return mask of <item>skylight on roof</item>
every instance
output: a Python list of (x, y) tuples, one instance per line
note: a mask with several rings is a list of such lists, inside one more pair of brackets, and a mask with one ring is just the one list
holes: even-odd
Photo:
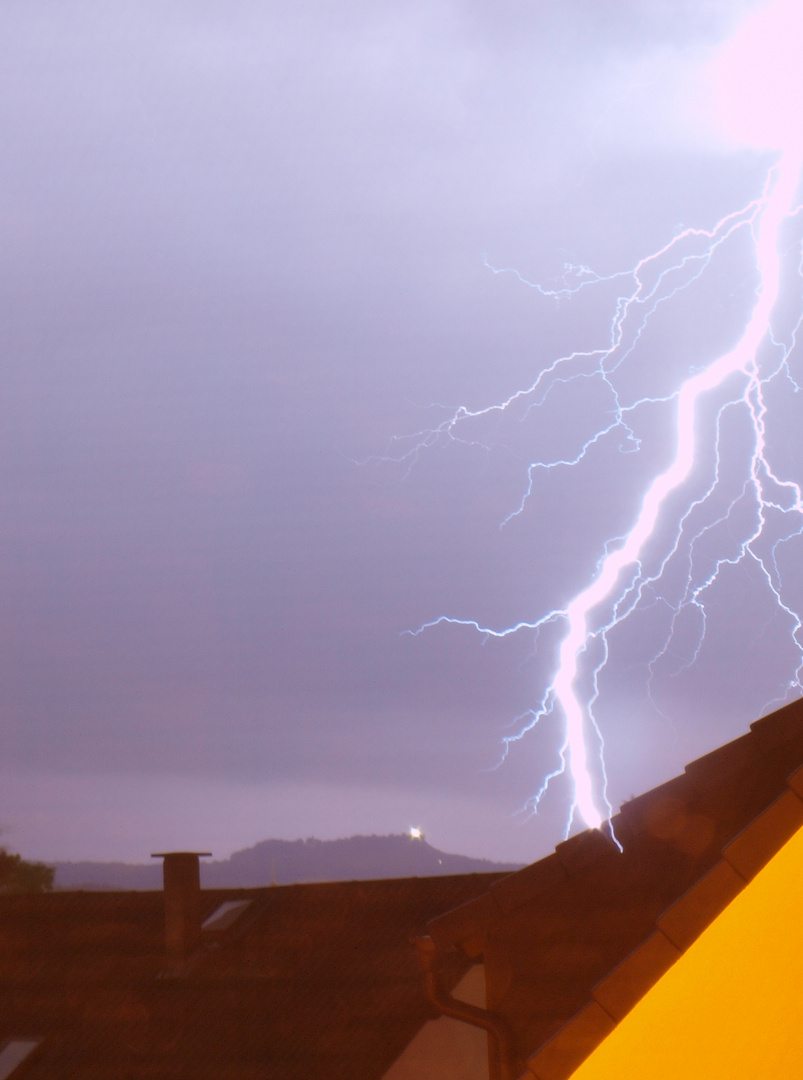
[(218, 931), (223, 930), (231, 926), (247, 907), (251, 905), (251, 900), (225, 901), (202, 924), (202, 931)]
[(17, 1039), (7, 1042), (0, 1052), (0, 1080), (6, 1080), (40, 1043), (40, 1039)]

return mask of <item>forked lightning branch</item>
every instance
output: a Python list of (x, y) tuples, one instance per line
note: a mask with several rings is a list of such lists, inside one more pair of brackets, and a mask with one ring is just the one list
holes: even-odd
[[(668, 632), (650, 667), (670, 648), (680, 616), (692, 607), (697, 616), (699, 650), (706, 632), (706, 594), (726, 567), (753, 566), (786, 621), (795, 659), (788, 673), (787, 694), (800, 689), (803, 666), (803, 619), (786, 593), (776, 557), (781, 546), (803, 531), (803, 500), (799, 483), (775, 469), (768, 448), (766, 390), (775, 380), (786, 380), (794, 393), (798, 389), (788, 364), (798, 325), (782, 336), (772, 324), (788, 253), (788, 227), (795, 222), (801, 161), (788, 152), (769, 171), (763, 193), (746, 207), (721, 219), (712, 229), (686, 229), (626, 273), (602, 278), (582, 267), (560, 290), (539, 289), (546, 295), (569, 296), (599, 283), (622, 280), (606, 342), (599, 349), (568, 354), (547, 365), (532, 383), (505, 400), (480, 410), (456, 409), (444, 422), (415, 436), (398, 460), (415, 461), (422, 452), (443, 439), (462, 440), (462, 428), (476, 418), (526, 405), (535, 410), (546, 408), (549, 391), (557, 383), (592, 376), (604, 382), (614, 404), (604, 423), (568, 457), (530, 462), (521, 501), (502, 524), (521, 512), (537, 487), (539, 474), (545, 470), (576, 467), (603, 440), (618, 432), (639, 447), (631, 425), (639, 408), (662, 401), (673, 415), (674, 444), (669, 464), (648, 483), (625, 535), (604, 538), (586, 587), (557, 608), (506, 627), (485, 626), (474, 620), (442, 614), (410, 632), (417, 635), (438, 624), (453, 623), (472, 627), (481, 634), (499, 638), (556, 624), (561, 635), (552, 678), (539, 690), (517, 733), (504, 739), (506, 750), (548, 715), (559, 718), (564, 735), (557, 763), (541, 780), (528, 805), (534, 810), (554, 777), (567, 774), (573, 791), (567, 828), (577, 813), (588, 826), (599, 828), (612, 812), (606, 791), (603, 736), (595, 716), (601, 673), (611, 658), (610, 633), (661, 592), (661, 580), (684, 559), (686, 580), (679, 596), (662, 599), (672, 608)], [(752, 241), (758, 285), (736, 346), (692, 372), (668, 395), (624, 401), (617, 389), (617, 371), (636, 347), (651, 315), (704, 275), (717, 248), (737, 233), (747, 231)], [(749, 421), (751, 445), (738, 495), (701, 525), (697, 510), (707, 502), (722, 501), (719, 451), (721, 422), (726, 411), (740, 409)], [(694, 546), (719, 523), (732, 517), (730, 532), (740, 529), (736, 551), (724, 551), (703, 575), (695, 567)], [(710, 476), (703, 489), (681, 501), (690, 479), (707, 468)], [(704, 404), (716, 399), (711, 431), (703, 432)], [(748, 528), (734, 509), (748, 500), (753, 505)], [(701, 466), (702, 444), (714, 448), (713, 461)]]

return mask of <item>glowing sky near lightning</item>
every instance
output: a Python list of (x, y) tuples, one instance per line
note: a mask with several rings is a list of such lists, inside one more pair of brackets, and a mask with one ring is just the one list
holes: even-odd
[(707, 75), (711, 117), (717, 131), (737, 144), (782, 150), (800, 156), (803, 145), (803, 127), (800, 122), (799, 104), (803, 90), (803, 74), (800, 61), (800, 51), (803, 40), (803, 14), (794, 0), (779, 0), (765, 4), (747, 17), (710, 65)]
[[(574, 0), (487, 5), (473, 0), (292, 0), (70, 0), (8, 5), (0, 47), (0, 820), (3, 841), (33, 857), (141, 858), (170, 846), (226, 852), (266, 838), (406, 832), (413, 826), (442, 849), (524, 861), (546, 854), (562, 836), (573, 798), (568, 775), (554, 777), (534, 816), (516, 814), (569, 755), (550, 688), (562, 644), (566, 652), (555, 692), (579, 703), (592, 789), (576, 808), (574, 827), (607, 814), (599, 756), (603, 738), (611, 807), (680, 771), (688, 760), (740, 734), (770, 702), (795, 695), (794, 612), (803, 606), (795, 501), (803, 450), (803, 371), (794, 348), (777, 378), (768, 377), (781, 352), (761, 348), (762, 393), (737, 373), (699, 398), (700, 465), (682, 484), (672, 417), (721, 365), (750, 366), (738, 338), (776, 289), (770, 248), (759, 300), (755, 240), (768, 243), (797, 155), (800, 21), (793, 4), (760, 7), (745, 0)], [(802, 301), (798, 219), (784, 226), (776, 333), (791, 348)], [(627, 581), (639, 546), (645, 579), (627, 598), (628, 619), (604, 633), (615, 608), (599, 594), (609, 577)], [(652, 483), (674, 486), (649, 538), (650, 505), (627, 541)], [(566, 610), (597, 633), (577, 658), (566, 632)], [(768, 532), (740, 562), (740, 546), (756, 527), (761, 487)], [(690, 497), (677, 554), (661, 567)], [(620, 312), (622, 340), (612, 353), (611, 320)], [(755, 471), (757, 449), (776, 473)], [(766, 181), (783, 148), (783, 175)]]

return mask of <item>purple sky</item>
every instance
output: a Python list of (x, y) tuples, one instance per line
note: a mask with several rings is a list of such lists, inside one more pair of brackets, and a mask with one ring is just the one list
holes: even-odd
[[(6, 6), (0, 50), (3, 364), (0, 385), (0, 584), (3, 843), (32, 857), (146, 859), (150, 851), (196, 845), (220, 855), (266, 838), (400, 832), (416, 824), (442, 849), (530, 862), (561, 839), (568, 794), (559, 781), (530, 820), (515, 815), (555, 762), (561, 733), (549, 718), (498, 767), (503, 737), (541, 691), (546, 661), (530, 634), (488, 642), (465, 627), (441, 626), (414, 638), (401, 632), (445, 614), (499, 627), (539, 617), (583, 587), (672, 438), (665, 415), (647, 416), (639, 454), (611, 440), (575, 469), (541, 473), (525, 512), (499, 530), (521, 499), (533, 455), (569, 455), (606, 409), (591, 388), (559, 388), (527, 418), (494, 420), (462, 441), (439, 440), (408, 470), (376, 459), (410, 446), (392, 439), (439, 424), (452, 406), (479, 408), (504, 399), (564, 352), (592, 347), (610, 320), (616, 290), (606, 286), (558, 303), (490, 263), (554, 288), (567, 262), (610, 275), (664, 245), (682, 225), (707, 227), (760, 194), (769, 157), (708, 143), (677, 103), (749, 5), (688, 0), (483, 4), (474, 0), (351, 2), (252, 0), (16, 0)], [(615, 641), (596, 713), (606, 739), (612, 805), (680, 771), (686, 761), (737, 735), (781, 693), (796, 665), (788, 629), (748, 571), (710, 597), (710, 637), (693, 666), (660, 669), (648, 693), (650, 613)], [(737, 239), (695, 287), (658, 311), (629, 377), (632, 393), (652, 394), (732, 341), (749, 311), (756, 284), (748, 246)], [(776, 404), (771, 436), (785, 467), (800, 459), (800, 408), (789, 394)]]

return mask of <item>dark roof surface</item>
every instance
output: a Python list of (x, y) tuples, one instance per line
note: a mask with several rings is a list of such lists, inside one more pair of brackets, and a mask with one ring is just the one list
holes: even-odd
[[(204, 949), (189, 973), (180, 978), (159, 977), (164, 968), (162, 893), (60, 893), (0, 897), (0, 1040), (43, 1037), (43, 1043), (18, 1073), (33, 1080), (79, 1077), (83, 1080), (140, 1080), (146, 1078), (298, 1080), (324, 1076), (329, 1080), (371, 1080), (381, 1077), (423, 1023), (433, 1015), (424, 998), (410, 939), (435, 915), (486, 891), (501, 874), (286, 886), (247, 890), (211, 890), (202, 892), (202, 917), (206, 919), (225, 901), (251, 899), (251, 904), (222, 933), (205, 935)], [(456, 982), (468, 965), (458, 958), (450, 977)]]
[(803, 824), (803, 749), (803, 702), (797, 702), (753, 724), (748, 734), (691, 763), (681, 776), (625, 804), (611, 823), (623, 852), (601, 831), (589, 830), (560, 845), (552, 855), (493, 884), (486, 894), (430, 922), (428, 932), (442, 948), (456, 947), (468, 957), (485, 956), (489, 1007), (505, 1016), (513, 1029), (516, 1054), (513, 1071), (538, 1080), (564, 1080), (759, 870)]
[(147, 1080), (254, 1080), (270, 1076), (271, 1080), (378, 1080), (432, 1013), (426, 1002), (410, 939), (426, 928), (450, 957), (445, 982), (454, 986), (472, 959), (485, 956), (489, 1006), (509, 1020), (516, 1047), (515, 1070), (535, 1080), (564, 1080), (675, 960), (803, 823), (803, 701), (752, 724), (750, 733), (690, 764), (683, 775), (626, 804), (612, 822), (623, 852), (601, 831), (587, 831), (558, 846), (553, 855), (514, 874), (489, 874), (203, 891), (201, 917), (207, 919), (224, 901), (251, 900), (238, 917), (218, 933), (210, 933), (187, 975), (165, 978), (163, 894), (140, 892), (0, 896), (0, 1041), (42, 1038), (41, 1044), (13, 1076), (33, 1080)]

